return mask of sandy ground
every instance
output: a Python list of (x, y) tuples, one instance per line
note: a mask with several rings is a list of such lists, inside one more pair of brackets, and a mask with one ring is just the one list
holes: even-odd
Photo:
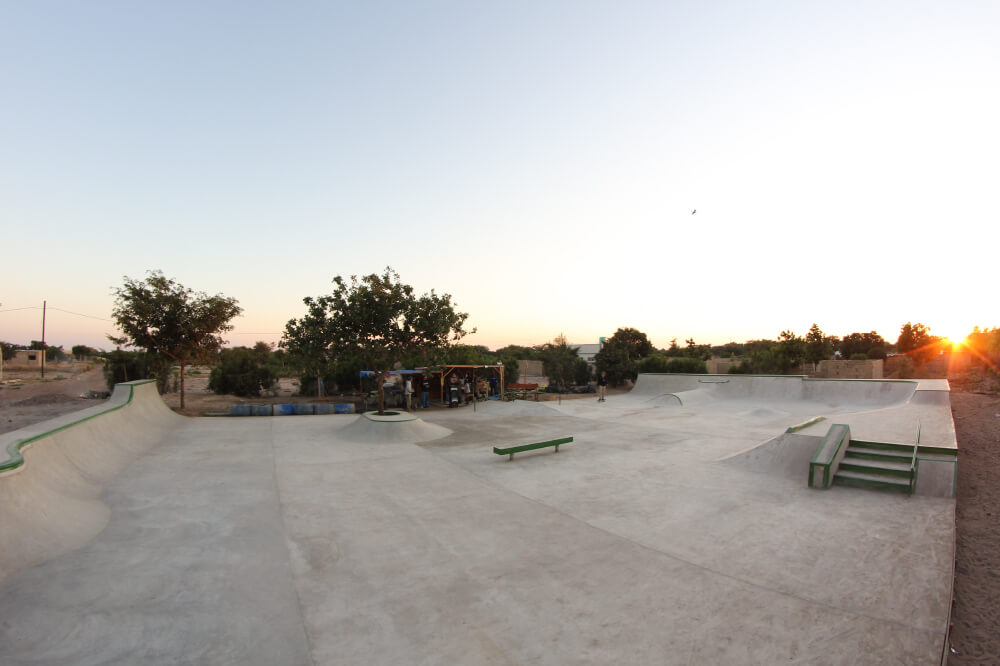
[(956, 574), (949, 664), (1000, 664), (1000, 578), (1000, 423), (1000, 396), (952, 391), (951, 400), (959, 451), (957, 514)]
[(16, 430), (60, 415), (94, 406), (101, 401), (80, 397), (91, 390), (102, 391), (108, 390), (100, 367), (85, 363), (52, 364), (46, 368), (46, 378), (42, 380), (38, 371), (4, 371), (2, 384), (0, 384), (0, 433)]
[[(1000, 396), (962, 391), (960, 385), (953, 388), (951, 399), (960, 455), (957, 509), (956, 575), (949, 664), (1000, 663), (1000, 606), (995, 602), (1000, 596), (1000, 485), (996, 480), (1000, 475)], [(97, 401), (80, 397), (90, 390), (106, 390), (101, 370), (80, 363), (48, 368), (44, 382), (37, 373), (5, 372), (0, 391), (0, 432), (8, 432), (67, 413), (95, 405)], [(185, 414), (192, 415), (225, 410), (233, 403), (273, 401), (290, 402), (308, 400), (294, 395), (297, 388), (293, 379), (282, 380), (274, 396), (253, 401), (229, 396), (216, 396), (207, 389), (208, 373), (206, 368), (186, 378)], [(179, 412), (179, 393), (168, 393), (163, 400)]]

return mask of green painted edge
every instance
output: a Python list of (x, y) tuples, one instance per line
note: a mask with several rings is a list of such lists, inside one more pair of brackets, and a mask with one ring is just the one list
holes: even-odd
[(123, 403), (57, 428), (25, 439), (12, 442), (7, 446), (8, 459), (0, 464), (0, 473), (18, 468), (24, 464), (24, 460), (21, 450), (25, 447), (35, 442), (78, 425), (85, 422), (123, 408), (131, 404), (134, 394), (134, 386), (155, 382), (155, 378), (148, 380), (128, 383), (129, 391), (128, 399)]
[(569, 436), (548, 441), (512, 447), (502, 449), (498, 447), (493, 448), (493, 453), (500, 455), (505, 455), (552, 446), (556, 446), (567, 443), (573, 442), (573, 436)]
[[(849, 446), (851, 441), (849, 425), (843, 424), (832, 424), (826, 435), (825, 435), (810, 462), (808, 483), (808, 487), (815, 487), (813, 483), (814, 469), (820, 466), (823, 470), (823, 489), (828, 489), (832, 486), (831, 469), (832, 463), (840, 451), (845, 445)], [(839, 440), (827, 460), (819, 461), (819, 457), (826, 447), (829, 439), (836, 436)]]
[(827, 417), (818, 416), (796, 425), (790, 426), (785, 430), (786, 434), (791, 434), (797, 432), (822, 421)]

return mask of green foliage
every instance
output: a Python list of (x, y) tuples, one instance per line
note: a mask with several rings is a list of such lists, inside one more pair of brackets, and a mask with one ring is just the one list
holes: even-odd
[(267, 364), (269, 353), (263, 356), (257, 348), (238, 347), (220, 350), (220, 364), (211, 370), (208, 388), (217, 394), (229, 394), (245, 397), (258, 397), (262, 391), (274, 387), (277, 381), (276, 375)]
[[(589, 379), (589, 370), (585, 361), (578, 356), (578, 347), (572, 347), (567, 344), (564, 337), (560, 336), (554, 341), (541, 346), (537, 352), (543, 363), (544, 371), (551, 385), (561, 390), (576, 383), (586, 383)], [(582, 377), (583, 381), (576, 381)]]
[(401, 282), (397, 273), (387, 266), (383, 273), (350, 278), (349, 282), (338, 275), (333, 280), (333, 294), (302, 299), (308, 310), (302, 318), (288, 321), (281, 345), (300, 360), (311, 376), (322, 376), (340, 359), (356, 360), (377, 373), (376, 382), (379, 388), (379, 412), (384, 411), (383, 376), (396, 363), (413, 356), (430, 356), (466, 335), (463, 326), (469, 315), (455, 311), (450, 294), (438, 295), (433, 291), (418, 297), (412, 287)]
[(729, 373), (734, 374), (784, 374), (802, 362), (805, 354), (805, 341), (790, 331), (782, 331), (779, 341), (767, 340), (752, 340), (745, 343), (745, 358), (741, 363), (730, 368)]
[(2, 349), (2, 356), (3, 360), (9, 360), (14, 358), (16, 351), (19, 347), (15, 344), (3, 341), (0, 341), (0, 349)]
[(729, 342), (724, 345), (711, 347), (712, 354), (721, 358), (732, 358), (742, 356), (744, 352), (744, 343)]
[(705, 360), (712, 358), (712, 353), (710, 345), (698, 345), (692, 337), (686, 340), (686, 346), (683, 352), (683, 357)]
[(867, 354), (857, 353), (850, 356), (849, 360), (856, 361), (861, 361), (868, 360)]
[[(54, 345), (44, 344), (45, 352), (45, 360), (48, 362), (57, 362), (68, 359), (68, 357), (62, 350), (60, 345)], [(43, 342), (38, 340), (32, 340), (29, 345), (28, 349), (37, 350), (43, 350)]]
[(106, 354), (103, 372), (107, 388), (111, 391), (117, 383), (145, 379), (156, 378), (158, 389), (161, 393), (165, 392), (170, 370), (169, 364), (161, 358), (143, 351), (128, 351), (116, 350)]
[(220, 334), (233, 329), (229, 322), (242, 312), (235, 299), (218, 294), (213, 296), (194, 291), (165, 276), (159, 271), (149, 271), (146, 280), (134, 280), (126, 276), (122, 287), (116, 289), (112, 318), (122, 333), (120, 337), (108, 337), (117, 344), (143, 348), (149, 353), (179, 364), (181, 384), (181, 408), (184, 407), (184, 369), (189, 362), (205, 358), (221, 349), (224, 342)]
[(830, 338), (824, 335), (816, 323), (813, 323), (805, 339), (805, 360), (813, 363), (832, 358), (833, 354), (833, 345)]
[(627, 380), (633, 381), (637, 378), (639, 361), (652, 353), (654, 349), (646, 334), (633, 328), (619, 328), (595, 356), (596, 373), (606, 372), (609, 384), (617, 386)]
[(875, 360), (879, 359), (884, 360), (887, 358), (887, 354), (884, 348), (880, 347), (872, 347), (867, 353), (865, 358)]
[(930, 328), (920, 323), (914, 324), (908, 322), (901, 327), (901, 332), (896, 344), (897, 351), (912, 358), (918, 363), (925, 363), (939, 353), (942, 338), (930, 334)]
[(99, 352), (94, 348), (84, 345), (74, 345), (71, 349), (72, 356), (77, 360), (85, 360), (86, 358), (96, 356)]
[(501, 357), (506, 358), (511, 358), (525, 360), (539, 360), (538, 352), (536, 348), (517, 345), (510, 345), (497, 349), (495, 353)]
[(671, 358), (666, 365), (666, 372), (671, 373), (696, 374), (703, 374), (707, 372), (707, 367), (704, 359), (689, 357)]
[(876, 348), (884, 350), (887, 343), (875, 330), (868, 333), (852, 333), (841, 339), (838, 346), (838, 350), (843, 358), (851, 358), (858, 354), (862, 354), (867, 358), (870, 351)]
[(668, 365), (671, 359), (665, 352), (655, 352), (640, 360), (637, 364), (638, 373), (664, 373), (669, 372)]

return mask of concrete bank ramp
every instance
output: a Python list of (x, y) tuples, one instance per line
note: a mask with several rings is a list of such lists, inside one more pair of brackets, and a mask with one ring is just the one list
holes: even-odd
[(130, 463), (161, 441), (166, 432), (185, 420), (162, 403), (153, 380), (119, 384), (105, 403), (0, 436), (0, 450), (11, 457), (3, 464), (9, 468), (0, 473), (0, 523), (7, 538), (0, 539), (0, 581), (19, 570), (80, 547), (103, 529), (109, 520), (110, 510), (100, 499), (105, 485)]
[(830, 406), (851, 405), (862, 405), (870, 407), (900, 405), (909, 401), (918, 385), (917, 381), (885, 380), (839, 380), (811, 379), (801, 376), (701, 375), (659, 374), (640, 374), (629, 396), (647, 400), (664, 398), (669, 395), (677, 396), (685, 406), (701, 404), (711, 400), (741, 400), (813, 402)]
[(745, 450), (720, 459), (718, 463), (754, 473), (776, 476), (805, 483), (810, 461), (815, 454), (822, 440), (822, 437), (785, 433), (768, 441)]

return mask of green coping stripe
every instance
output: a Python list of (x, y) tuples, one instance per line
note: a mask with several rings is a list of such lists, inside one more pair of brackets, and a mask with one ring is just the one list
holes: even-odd
[(7, 446), (8, 459), (0, 464), (0, 472), (16, 469), (24, 464), (24, 459), (21, 451), (30, 444), (55, 434), (69, 429), (92, 419), (99, 417), (128, 406), (132, 402), (135, 386), (155, 382), (155, 378), (150, 380), (131, 382), (127, 384), (129, 391), (128, 399), (124, 403), (109, 408), (98, 413), (87, 416), (73, 422), (25, 439), (12, 442)]

